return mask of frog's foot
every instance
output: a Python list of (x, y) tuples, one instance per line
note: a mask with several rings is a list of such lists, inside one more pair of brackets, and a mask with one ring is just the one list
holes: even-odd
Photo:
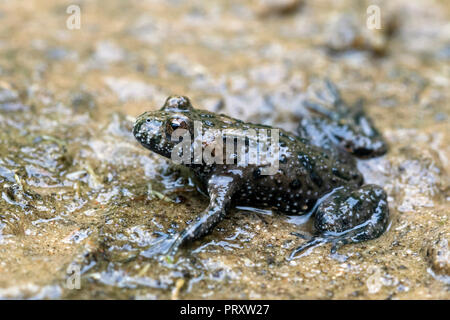
[(347, 256), (336, 253), (337, 248), (343, 244), (341, 240), (337, 239), (325, 238), (321, 236), (317, 236), (306, 238), (302, 235), (295, 233), (291, 233), (303, 239), (307, 240), (305, 243), (293, 250), (287, 259), (288, 261), (292, 260), (297, 257), (308, 249), (312, 249), (321, 245), (328, 243), (332, 243), (331, 256), (335, 259), (343, 262), (347, 260)]
[(179, 247), (188, 242), (201, 237), (210, 232), (224, 217), (228, 209), (232, 196), (236, 179), (230, 176), (213, 175), (208, 182), (208, 192), (210, 196), (210, 204), (200, 216), (184, 230), (172, 237), (165, 235), (162, 236), (148, 249), (140, 254), (146, 257), (163, 256), (173, 258), (177, 252)]
[(386, 199), (386, 194), (381, 187), (374, 185), (366, 185), (358, 189), (352, 190), (346, 187), (335, 191), (330, 197), (326, 199), (319, 205), (315, 214), (315, 227), (317, 235), (301, 246), (294, 250), (290, 256), (290, 260), (298, 254), (309, 248), (317, 246), (325, 243), (332, 243), (331, 254), (337, 255), (337, 250), (345, 244), (356, 243), (377, 238), (387, 229), (389, 214), (388, 205)]
[(382, 137), (371, 121), (366, 115), (363, 109), (362, 100), (359, 100), (353, 107), (349, 107), (341, 98), (338, 90), (329, 80), (319, 82), (320, 86), (315, 92), (315, 98), (306, 100), (304, 104), (308, 113), (302, 120), (297, 130), (300, 137), (309, 140), (312, 144), (326, 149), (333, 152), (336, 147), (340, 149), (362, 158), (368, 158), (383, 155), (387, 150), (387, 146)]
[(155, 242), (147, 249), (146, 250), (141, 252), (141, 255), (147, 258), (150, 258), (158, 256), (166, 256), (173, 257), (174, 253), (175, 253), (173, 249), (174, 245), (176, 241), (176, 237), (172, 237), (168, 235), (164, 234), (157, 238)]
[(160, 236), (149, 248), (140, 254), (148, 258), (159, 256), (168, 258), (172, 261), (180, 246), (191, 240), (198, 238), (203, 235), (209, 232), (209, 231), (213, 224), (215, 225), (215, 221), (211, 222), (207, 219), (211, 220), (210, 214), (197, 219), (197, 221), (181, 232), (173, 236), (165, 235)]
[(308, 239), (304, 237), (304, 235), (296, 233), (292, 234), (300, 238), (307, 240), (304, 244), (298, 247), (292, 251), (288, 258), (289, 261), (295, 258), (298, 254), (302, 253), (308, 249), (313, 248), (314, 248), (327, 242), (327, 241), (328, 240), (318, 236), (319, 237), (313, 237)]

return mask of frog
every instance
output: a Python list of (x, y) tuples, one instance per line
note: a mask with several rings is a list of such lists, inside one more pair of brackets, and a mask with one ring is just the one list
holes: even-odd
[[(386, 231), (389, 221), (389, 211), (386, 191), (376, 184), (364, 184), (363, 174), (357, 169), (357, 158), (365, 159), (380, 156), (387, 152), (387, 145), (382, 136), (365, 112), (361, 100), (352, 106), (344, 102), (336, 86), (327, 79), (317, 95), (327, 99), (306, 101), (304, 105), (307, 112), (301, 117), (298, 129), (294, 133), (278, 128), (248, 122), (194, 107), (188, 97), (179, 95), (169, 96), (160, 110), (148, 111), (137, 117), (133, 129), (133, 135), (144, 148), (172, 160), (184, 152), (189, 154), (181, 164), (189, 168), (199, 181), (200, 187), (209, 197), (209, 204), (185, 229), (173, 235), (161, 236), (146, 252), (146, 256), (164, 255), (173, 257), (182, 245), (207, 235), (237, 206), (267, 207), (288, 215), (309, 215), (314, 219), (312, 236), (296, 232), (291, 233), (304, 241), (289, 254), (287, 259), (295, 259), (306, 249), (331, 242), (331, 253), (335, 254), (343, 245), (371, 240), (379, 237)], [(245, 160), (251, 150), (252, 138), (246, 137), (246, 132), (253, 130), (276, 130), (275, 156), (266, 161), (236, 161), (237, 143), (227, 145), (224, 141), (229, 132), (240, 133), (245, 144), (241, 145)], [(214, 145), (213, 153), (222, 148), (229, 151), (231, 161), (208, 161), (190, 151), (200, 147), (200, 156)], [(270, 161), (276, 161), (275, 170), (267, 170)], [(186, 141), (187, 149), (177, 148), (182, 141)], [(215, 130), (218, 134), (207, 137), (208, 131)], [(196, 123), (201, 125), (200, 130), (195, 128)], [(184, 134), (174, 134), (181, 130)]]

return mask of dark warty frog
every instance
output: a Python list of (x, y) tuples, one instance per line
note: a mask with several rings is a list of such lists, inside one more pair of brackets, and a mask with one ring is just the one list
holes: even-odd
[[(364, 112), (360, 104), (350, 107), (344, 103), (334, 85), (327, 81), (317, 96), (326, 95), (332, 103), (310, 102), (305, 105), (309, 115), (301, 120), (296, 136), (279, 128), (277, 170), (271, 174), (263, 174), (264, 167), (257, 163), (208, 163), (196, 160), (186, 164), (199, 179), (210, 198), (208, 207), (180, 233), (172, 237), (163, 238), (146, 252), (146, 256), (157, 254), (175, 254), (180, 245), (209, 233), (228, 213), (232, 205), (245, 205), (275, 207), (281, 213), (302, 215), (312, 213), (314, 218), (315, 235), (291, 253), (290, 259), (307, 248), (326, 242), (332, 242), (332, 254), (343, 244), (361, 242), (379, 237), (387, 229), (389, 213), (386, 194), (382, 188), (376, 185), (363, 185), (363, 177), (357, 168), (355, 158), (368, 158), (383, 155), (387, 149), (385, 142)], [(195, 141), (194, 123), (201, 123), (203, 132), (213, 129), (232, 129), (236, 132), (244, 132), (251, 129), (270, 131), (271, 127), (244, 122), (227, 116), (193, 108), (188, 98), (183, 96), (170, 96), (160, 110), (144, 113), (137, 118), (133, 131), (134, 136), (146, 148), (170, 159), (174, 149), (180, 140), (172, 141), (174, 131), (182, 129), (190, 135), (191, 141)], [(203, 139), (201, 146), (203, 151), (218, 141)], [(249, 152), (250, 142), (246, 137), (244, 152)], [(238, 152), (234, 148), (230, 154)], [(300, 234), (295, 235), (306, 238)]]

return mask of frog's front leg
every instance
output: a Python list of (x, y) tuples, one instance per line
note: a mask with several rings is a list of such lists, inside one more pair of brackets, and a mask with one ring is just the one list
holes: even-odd
[(210, 202), (208, 206), (196, 220), (180, 233), (173, 237), (165, 238), (160, 241), (143, 253), (144, 256), (149, 257), (156, 255), (168, 255), (173, 256), (181, 245), (189, 241), (202, 237), (211, 231), (225, 216), (229, 208), (239, 177), (232, 175), (225, 175), (218, 174), (212, 175), (208, 182), (208, 193), (210, 197)]
[(315, 213), (315, 219), (314, 224), (316, 231), (315, 236), (304, 244), (296, 249), (291, 253), (290, 258), (294, 257), (299, 253), (309, 248), (327, 242), (333, 243), (331, 251), (333, 255), (339, 247), (348, 243), (356, 243), (376, 238), (380, 236), (386, 229), (388, 225), (389, 211), (385, 192), (381, 187), (374, 185), (366, 185), (356, 189), (352, 189), (348, 187), (342, 187), (336, 190), (327, 197), (319, 204)]

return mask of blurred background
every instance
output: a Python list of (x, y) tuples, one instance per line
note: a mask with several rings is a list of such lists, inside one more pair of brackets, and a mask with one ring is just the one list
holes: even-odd
[[(449, 151), (450, 8), (449, 1), (334, 1), (318, 0), (188, 1), (174, 0), (118, 1), (0, 1), (0, 242), (0, 298), (132, 298), (147, 299), (170, 298), (277, 298), (281, 299), (354, 298), (412, 298), (416, 299), (447, 298), (450, 273), (449, 240)], [(210, 235), (186, 248), (176, 262), (150, 260), (139, 254), (159, 236), (176, 232), (206, 206), (207, 200), (198, 194), (189, 173), (142, 149), (131, 135), (132, 120), (142, 112), (160, 108), (168, 94), (189, 95), (194, 106), (249, 121), (277, 126), (293, 131), (301, 118), (304, 100), (310, 96), (312, 87), (326, 77), (336, 84), (346, 102), (365, 99), (365, 108), (390, 145), (390, 152), (382, 158), (358, 162), (367, 180), (383, 186), (390, 196), (391, 229), (378, 240), (342, 248), (348, 259), (345, 263), (330, 258), (328, 246), (320, 247), (300, 259), (289, 263), (284, 258), (300, 241), (289, 233), (310, 226), (272, 212), (250, 212), (237, 210)]]

